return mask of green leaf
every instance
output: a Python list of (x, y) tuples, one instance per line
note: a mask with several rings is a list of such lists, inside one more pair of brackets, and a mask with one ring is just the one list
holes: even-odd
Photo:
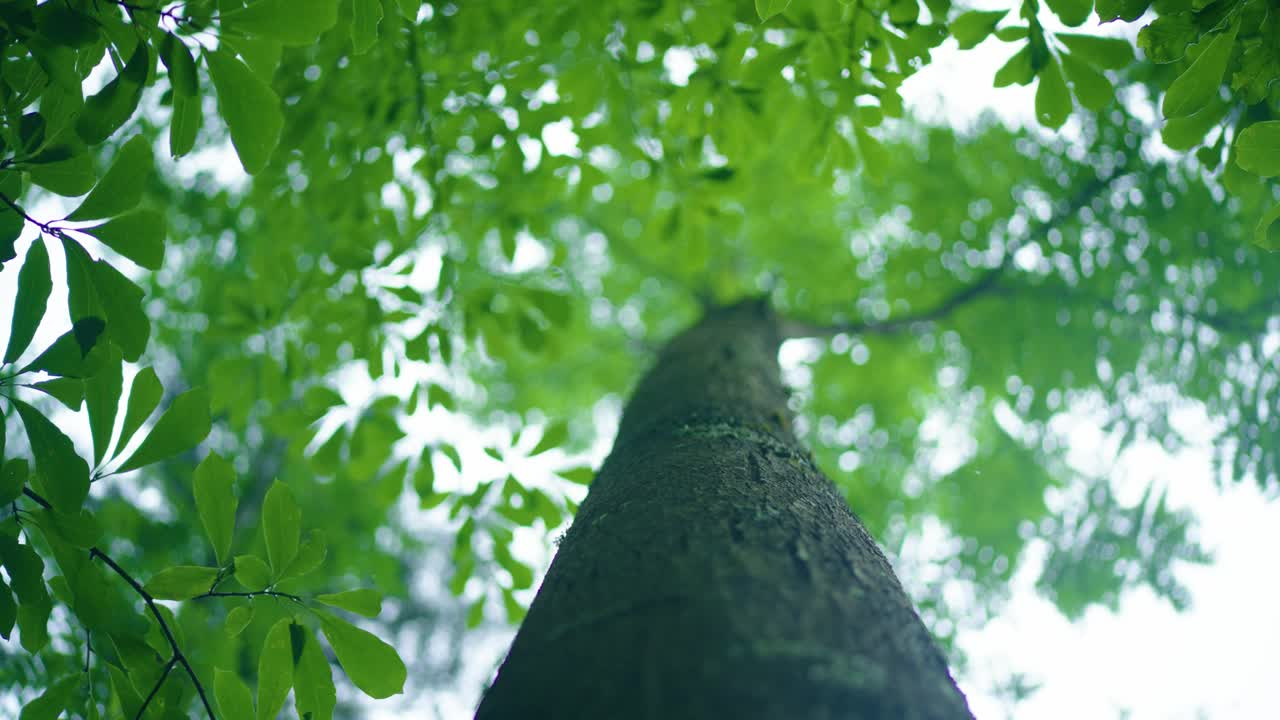
[(28, 476), (29, 471), (27, 461), (23, 458), (10, 458), (0, 466), (0, 505), (6, 505), (20, 497)]
[(971, 49), (983, 41), (994, 31), (997, 24), (1008, 14), (1008, 10), (981, 11), (977, 9), (963, 13), (955, 18), (950, 24), (951, 34), (958, 41), (960, 49)]
[(189, 49), (177, 36), (171, 33), (165, 33), (160, 44), (160, 59), (168, 71), (170, 83), (175, 94), (188, 98), (198, 96), (198, 74), (197, 67)]
[(1105, 23), (1120, 19), (1126, 22), (1133, 22), (1143, 15), (1151, 4), (1151, 0), (1097, 0), (1096, 5), (1097, 14), (1100, 22)]
[[(218, 49), (204, 54), (215, 89), (220, 113), (227, 124), (233, 145), (246, 172), (252, 175), (264, 169), (279, 139), (284, 124), (279, 99), (271, 88), (243, 62), (224, 50)], [(271, 0), (244, 8), (248, 10), (267, 4), (280, 4)], [(309, 9), (302, 12), (302, 16), (309, 16), (315, 12)]]
[(209, 592), (218, 574), (218, 568), (196, 566), (173, 566), (156, 573), (146, 584), (145, 588), (155, 599), (170, 600), (187, 600)]
[(337, 0), (262, 0), (244, 7), (221, 14), (221, 26), (224, 31), (268, 38), (289, 46), (308, 46), (314, 44), (322, 33), (332, 28), (337, 22)]
[(332, 720), (336, 704), (336, 691), (329, 662), (316, 638), (308, 633), (305, 637), (300, 657), (294, 671), (294, 694), (296, 707), (300, 717), (316, 720)]
[(35, 159), (23, 164), (33, 183), (61, 196), (70, 197), (82, 195), (91, 190), (97, 180), (91, 156), (81, 148), (69, 157), (55, 161), (41, 162)]
[(228, 612), (224, 625), (224, 631), (228, 637), (237, 637), (251, 621), (253, 617), (253, 605), (242, 605), (234, 607)]
[(123, 387), (122, 360), (119, 349), (113, 345), (107, 348), (106, 359), (101, 369), (92, 376), (84, 380), (84, 390), (94, 451), (94, 466), (102, 463), (111, 440)]
[(153, 368), (147, 367), (140, 370), (133, 378), (126, 406), (126, 411), (118, 446), (121, 450), (127, 445), (134, 434), (156, 409), (163, 395), (163, 388)]
[(262, 528), (270, 565), (276, 578), (280, 577), (296, 556), (299, 546), (301, 530), (300, 523), (300, 510), (289, 487), (278, 480), (272, 484), (263, 501), (262, 518)]
[(187, 97), (176, 94), (173, 100), (173, 114), (170, 122), (169, 133), (169, 146), (171, 156), (176, 158), (185, 155), (191, 151), (193, 147), (203, 120), (202, 100), (201, 96)]
[(82, 680), (81, 674), (74, 674), (63, 678), (46, 689), (44, 693), (28, 703), (22, 709), (17, 720), (57, 720), (68, 707)]
[(93, 514), (84, 509), (72, 514), (68, 514), (52, 510), (41, 509), (35, 513), (41, 528), (47, 533), (51, 533), (58, 539), (73, 547), (86, 550), (95, 545), (101, 538), (104, 529)]
[(468, 630), (478, 628), (482, 623), (484, 618), (484, 613), (485, 597), (480, 597), (469, 606), (466, 618), (466, 626)]
[(1093, 8), (1093, 0), (1045, 0), (1049, 7), (1065, 25), (1074, 27), (1083, 24), (1088, 18)]
[(1072, 98), (1064, 80), (1060, 67), (1056, 61), (1050, 60), (1039, 72), (1039, 81), (1035, 98), (1035, 107), (1038, 120), (1045, 126), (1057, 130), (1064, 124), (1070, 115), (1073, 107)]
[(331, 594), (321, 594), (316, 596), (316, 600), (327, 605), (339, 608), (370, 618), (375, 618), (381, 612), (382, 596), (378, 591), (371, 589), (357, 589)]
[(1115, 94), (1114, 87), (1108, 78), (1102, 73), (1071, 55), (1064, 54), (1061, 58), (1066, 77), (1077, 99), (1083, 107), (1095, 112), (1101, 111), (1111, 103)]
[(16, 620), (18, 607), (9, 587), (4, 578), (0, 576), (0, 637), (7, 641), (9, 640)]
[(80, 48), (90, 44), (100, 37), (100, 26), (96, 19), (61, 3), (45, 3), (36, 10), (36, 26), (41, 35), (58, 45)]
[(394, 648), (372, 634), (328, 613), (317, 610), (323, 632), (348, 677), (365, 694), (376, 699), (386, 698), (402, 692), (407, 673), (405, 666)]
[(353, 51), (357, 55), (364, 54), (376, 44), (378, 35), (378, 25), (382, 18), (383, 13), (381, 0), (352, 0), (352, 23), (351, 27)]
[(154, 61), (150, 53), (150, 46), (144, 42), (139, 42), (124, 69), (95, 95), (85, 99), (84, 108), (77, 122), (76, 129), (79, 136), (90, 146), (102, 143), (131, 117), (138, 105), (148, 76)]
[(428, 448), (422, 452), (413, 476), (413, 483), (415, 491), (422, 499), (433, 493), (435, 474), (432, 462), (432, 451)]
[(565, 470), (557, 471), (557, 474), (569, 481), (578, 484), (586, 485), (590, 484), (593, 479), (595, 474), (590, 466), (583, 466), (581, 467)]
[(1184, 57), (1188, 46), (1196, 40), (1197, 30), (1194, 16), (1190, 11), (1168, 15), (1162, 15), (1140, 30), (1137, 37), (1137, 45), (1152, 62), (1162, 64), (1176, 62)]
[(150, 321), (143, 307), (144, 294), (140, 288), (107, 262), (100, 260), (91, 262), (85, 269), (96, 291), (97, 297), (106, 316), (106, 331), (111, 340), (118, 346), (124, 359), (133, 362), (139, 360), (146, 347), (151, 331)]
[(76, 321), (70, 330), (58, 338), (43, 352), (23, 368), (20, 372), (44, 371), (57, 376), (82, 378), (92, 376), (101, 366), (105, 352), (93, 352), (98, 348), (100, 336), (105, 328), (105, 323), (98, 317), (88, 317)]
[(540, 439), (536, 446), (531, 450), (530, 455), (536, 455), (554, 448), (559, 447), (565, 443), (568, 438), (568, 431), (569, 427), (566, 421), (561, 420), (550, 423), (546, 426)]
[(33, 606), (48, 605), (50, 601), (48, 590), (43, 580), (44, 561), (30, 544), (20, 544), (12, 538), (0, 534), (0, 561), (8, 573), (12, 589), (20, 605), (29, 605)]
[(1260, 220), (1255, 230), (1254, 243), (1270, 252), (1280, 251), (1280, 222), (1280, 204), (1269, 210)]
[(4, 363), (11, 363), (17, 360), (28, 347), (45, 312), (52, 286), (48, 253), (43, 237), (37, 237), (28, 251), (18, 275), (16, 296), (10, 334), (4, 357)]
[(998, 88), (1015, 84), (1022, 85), (1028, 84), (1035, 78), (1035, 71), (1032, 66), (1030, 45), (1029, 43), (1011, 57), (997, 72), (994, 78), (994, 86)]
[(772, 17), (785, 11), (790, 4), (791, 0), (755, 0), (755, 5), (757, 13), (761, 21), (766, 21)]
[(78, 412), (84, 400), (84, 385), (82, 380), (73, 378), (59, 377), (33, 384), (32, 387), (45, 393), (56, 399), (69, 409)]
[(245, 587), (251, 591), (256, 591), (266, 588), (271, 582), (271, 572), (265, 561), (255, 555), (241, 555), (234, 558), (234, 574), (237, 580)]
[(160, 418), (152, 430), (129, 460), (119, 467), (116, 472), (127, 472), (159, 461), (194, 447), (207, 436), (211, 428), (207, 390), (203, 388), (196, 388), (178, 396)]
[(241, 679), (237, 673), (215, 668), (214, 687), (214, 692), (220, 712), (219, 716), (223, 718), (233, 718), (246, 720), (255, 716), (253, 698), (252, 693)]
[(21, 638), (21, 644), (23, 648), (33, 655), (38, 653), (49, 644), (48, 622), (51, 614), (52, 606), (47, 600), (44, 604), (22, 604), (18, 607), (17, 618), (17, 625)]
[(1162, 104), (1162, 112), (1165, 118), (1183, 117), (1204, 108), (1218, 93), (1234, 46), (1236, 33), (1234, 25), (1229, 31), (1219, 33), (1213, 37), (1192, 65), (1170, 84)]
[(293, 682), (293, 658), (290, 635), (291, 618), (284, 618), (275, 623), (267, 633), (259, 660), (258, 671), (257, 720), (275, 720), (283, 706)]
[(311, 529), (300, 545), (296, 556), (281, 576), (282, 580), (306, 575), (320, 567), (327, 555), (327, 545), (324, 531), (317, 529)]
[(66, 218), (74, 221), (91, 220), (116, 216), (136, 206), (141, 198), (143, 189), (153, 166), (153, 159), (150, 144), (142, 135), (135, 135), (121, 148), (107, 172), (75, 211)]
[(1235, 141), (1236, 157), (1237, 164), (1244, 170), (1263, 177), (1269, 177), (1280, 175), (1280, 120), (1269, 120), (1250, 125), (1240, 132)]
[(25, 427), (35, 460), (35, 470), (40, 477), (42, 487), (50, 503), (58, 510), (65, 513), (75, 513), (81, 508), (88, 494), (90, 482), (88, 465), (76, 452), (71, 440), (41, 413), (29, 404), (15, 398), (10, 398)]
[(237, 506), (237, 499), (234, 488), (235, 473), (231, 463), (212, 451), (194, 471), (193, 491), (198, 515), (213, 548), (219, 565), (224, 565), (229, 561), (234, 531)]
[(1135, 59), (1133, 48), (1127, 39), (1078, 34), (1060, 33), (1055, 36), (1076, 57), (1090, 64), (1103, 69), (1121, 70), (1129, 66)]
[(81, 232), (91, 235), (120, 254), (141, 266), (152, 270), (159, 269), (163, 260), (166, 231), (164, 217), (158, 211), (151, 209), (139, 209), (116, 217), (104, 223), (82, 229)]
[(1165, 145), (1174, 150), (1186, 151), (1200, 144), (1208, 132), (1224, 118), (1231, 105), (1218, 98), (1213, 98), (1203, 109), (1189, 115), (1167, 120), (1161, 131), (1161, 138)]
[(854, 132), (863, 166), (869, 176), (878, 181), (885, 177), (890, 161), (888, 153), (880, 142), (873, 137), (863, 128), (855, 125)]

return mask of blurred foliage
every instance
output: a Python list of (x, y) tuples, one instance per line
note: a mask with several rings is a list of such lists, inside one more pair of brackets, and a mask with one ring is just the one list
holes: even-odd
[[(1108, 478), (1115, 456), (1144, 442), (1182, 449), (1188, 412), (1210, 427), (1219, 480), (1280, 487), (1278, 265), (1280, 144), (1280, 18), (1265, 0), (1026, 1), (1011, 10), (970, 10), (939, 0), (578, 3), (422, 3), (417, 0), (0, 0), (0, 276), (15, 292), (4, 355), (0, 482), (0, 687), (35, 717), (273, 717), (285, 707), (313, 720), (359, 711), (331, 665), (372, 698), (444, 688), (457, 678), (464, 629), (520, 620), (541, 561), (518, 548), (543, 542), (570, 518), (591, 472), (584, 460), (651, 351), (709, 304), (765, 292), (807, 339), (787, 346), (798, 431), (877, 537), (905, 557), (914, 538), (942, 536), (926, 563), (901, 568), (926, 620), (944, 643), (1000, 609), (1015, 571), (1038, 572), (1038, 588), (1072, 618), (1141, 584), (1182, 607), (1179, 565), (1206, 561), (1189, 514), (1166, 505), (1167, 478), (1126, 502)], [(904, 117), (901, 87), (939, 51), (1003, 41), (1014, 51), (993, 84), (1036, 84), (1034, 111), (1043, 128), (1013, 130), (988, 119), (969, 131), (924, 126)], [(1068, 458), (1067, 420), (1097, 423), (1110, 445), (1089, 467)]]

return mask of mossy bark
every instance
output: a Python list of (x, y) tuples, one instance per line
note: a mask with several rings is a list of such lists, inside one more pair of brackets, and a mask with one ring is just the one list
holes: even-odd
[(618, 437), (567, 534), (495, 680), (477, 709), (477, 720), (553, 718), (557, 720), (700, 719), (947, 719), (972, 717), (944, 661), (879, 548), (792, 433), (777, 361), (778, 320), (766, 303), (751, 301), (709, 312), (701, 322), (672, 340), (640, 383), (623, 415)]

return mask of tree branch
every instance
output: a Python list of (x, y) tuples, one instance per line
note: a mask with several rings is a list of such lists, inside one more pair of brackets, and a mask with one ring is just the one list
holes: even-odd
[(161, 674), (148, 695), (144, 700), (135, 716), (135, 720), (141, 720), (147, 708), (159, 691), (178, 660), (176, 656), (171, 658), (165, 666)]
[[(182, 665), (193, 684), (210, 720), (216, 720), (216, 715), (208, 698), (207, 694), (194, 669), (181, 649), (170, 627), (152, 597), (139, 582), (114, 560), (96, 546), (89, 548), (90, 557), (100, 559), (132, 588), (140, 596), (155, 619), (172, 651), (171, 667), (174, 662)], [(29, 488), (23, 487), (23, 494), (45, 509), (52, 510), (52, 505), (43, 497)], [(158, 687), (153, 689), (152, 696), (158, 691)]]
[[(993, 291), (1016, 253), (1026, 243), (1015, 240), (1008, 245), (999, 264), (985, 271), (977, 281), (958, 290), (931, 309), (879, 321), (858, 321), (824, 324), (786, 318), (780, 319), (780, 332), (783, 339), (792, 339), (812, 337), (827, 337), (841, 333), (891, 335), (921, 324), (941, 320), (965, 305)], [(1070, 198), (1061, 211), (1055, 213), (1038, 227), (1033, 236), (1037, 239), (1044, 237), (1053, 229), (1075, 214), (1127, 171), (1127, 165), (1117, 168), (1105, 178), (1095, 177)]]

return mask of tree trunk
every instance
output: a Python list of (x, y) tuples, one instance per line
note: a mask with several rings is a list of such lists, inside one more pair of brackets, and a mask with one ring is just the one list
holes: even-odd
[(780, 323), (766, 303), (750, 301), (713, 311), (666, 346), (625, 409), (614, 446), (565, 537), (509, 653), (477, 710), (477, 720), (554, 718), (590, 720), (764, 718), (782, 720), (880, 718), (897, 720), (971, 718), (966, 701), (878, 546), (793, 435), (777, 360)]

